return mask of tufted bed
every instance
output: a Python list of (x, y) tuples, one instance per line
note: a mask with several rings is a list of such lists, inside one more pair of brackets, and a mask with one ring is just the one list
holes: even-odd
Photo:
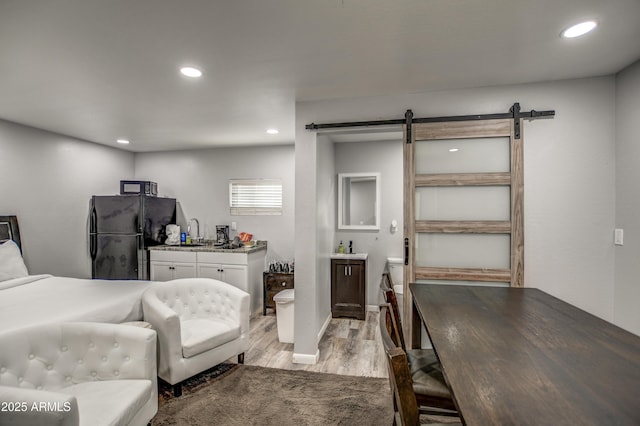
[(55, 322), (86, 321), (113, 323), (142, 320), (141, 296), (144, 291), (155, 283), (147, 281), (123, 280), (99, 280), (83, 279), (45, 275), (29, 275), (21, 256), (23, 248), (16, 216), (0, 216), (0, 334), (16, 329)]

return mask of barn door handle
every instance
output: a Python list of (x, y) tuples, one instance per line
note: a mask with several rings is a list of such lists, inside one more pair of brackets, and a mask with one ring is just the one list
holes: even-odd
[(410, 239), (406, 238), (404, 240), (404, 265), (407, 266), (409, 265), (409, 240)]

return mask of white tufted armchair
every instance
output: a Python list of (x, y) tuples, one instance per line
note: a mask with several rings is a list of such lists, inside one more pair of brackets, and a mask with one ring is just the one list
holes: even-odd
[(250, 295), (234, 286), (217, 280), (205, 278), (186, 278), (156, 284), (144, 292), (142, 299), (144, 320), (150, 323), (158, 333), (158, 376), (173, 386), (175, 396), (181, 396), (181, 382), (236, 355), (240, 364), (244, 361), (244, 353), (249, 347), (249, 325)]
[(156, 413), (158, 408), (156, 355), (156, 333), (152, 330), (115, 324), (93, 323), (64, 323), (38, 326), (0, 334), (0, 402), (3, 406), (0, 412), (0, 425), (22, 426), (81, 425), (144, 425), (149, 423)]

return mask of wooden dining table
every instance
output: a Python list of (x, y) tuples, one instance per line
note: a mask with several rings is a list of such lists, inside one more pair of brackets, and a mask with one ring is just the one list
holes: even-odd
[(516, 288), (423, 284), (410, 284), (414, 306), (425, 326), (442, 367), (445, 378), (464, 424), (471, 425), (640, 425), (640, 337), (535, 288)]

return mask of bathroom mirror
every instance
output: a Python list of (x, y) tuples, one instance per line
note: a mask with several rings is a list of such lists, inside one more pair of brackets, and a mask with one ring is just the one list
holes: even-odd
[(340, 173), (338, 176), (338, 229), (365, 230), (379, 230), (380, 224), (380, 173)]

